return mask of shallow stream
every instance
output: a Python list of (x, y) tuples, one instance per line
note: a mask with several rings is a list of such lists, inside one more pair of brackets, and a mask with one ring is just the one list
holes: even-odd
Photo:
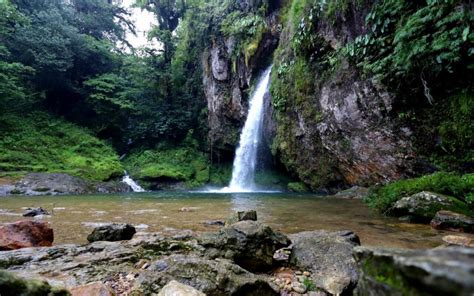
[[(192, 193), (188, 192), (153, 192), (116, 195), (19, 197), (0, 197), (0, 223), (11, 222), (21, 219), (42, 219), (50, 222), (55, 232), (55, 244), (72, 243), (85, 243), (87, 235), (91, 232), (94, 226), (110, 222), (131, 223), (137, 227), (137, 231), (173, 233), (174, 231), (188, 229), (195, 231), (216, 231), (218, 226), (208, 225), (204, 222), (211, 220), (223, 220), (235, 210), (257, 209), (259, 220), (284, 233), (293, 233), (302, 231), (324, 229), (333, 231), (338, 230), (352, 230), (359, 235), (362, 245), (409, 248), (425, 248), (438, 246), (443, 243), (441, 237), (450, 233), (433, 230), (427, 225), (403, 223), (394, 218), (385, 217), (368, 208), (361, 200), (344, 199), (307, 194), (275, 193), (229, 194)], [(40, 207), (52, 212), (52, 216), (46, 216), (42, 218), (25, 218), (21, 216), (26, 207)]]

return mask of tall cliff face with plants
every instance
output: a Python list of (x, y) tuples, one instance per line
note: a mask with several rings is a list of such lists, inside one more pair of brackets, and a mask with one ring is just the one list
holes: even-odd
[(266, 119), (272, 152), (291, 174), (300, 179), (314, 190), (331, 187), (375, 184), (436, 170), (470, 170), (473, 160), (472, 109), (472, 59), (473, 55), (472, 8), (467, 1), (440, 1), (432, 0), (421, 3), (402, 1), (341, 0), (337, 1), (305, 0), (282, 1), (270, 8), (269, 3), (238, 1), (238, 6), (228, 7), (229, 13), (220, 24), (221, 35), (217, 36), (203, 56), (203, 78), (208, 107), (209, 141), (217, 150), (232, 151), (238, 139), (238, 131), (245, 117), (249, 83), (254, 73), (271, 62), (266, 59), (279, 42), (273, 56), (270, 117)]
[(271, 63), (271, 55), (278, 44), (278, 11), (279, 5), (278, 1), (265, 1), (224, 1), (223, 8), (219, 9), (224, 13), (222, 19), (214, 24), (216, 33), (210, 41), (210, 45), (203, 54), (202, 59), (204, 72), (203, 77), (203, 83), (208, 105), (209, 144), (216, 157), (216, 161), (231, 159), (239, 138), (239, 129), (244, 123), (248, 107), (248, 98), (252, 80), (257, 72)]
[[(465, 127), (472, 126), (472, 99), (470, 82), (472, 78), (473, 35), (469, 24), (472, 23), (472, 9), (466, 1), (428, 1), (421, 3), (406, 1), (303, 1), (293, 0), (281, 18), (283, 27), (279, 46), (276, 52), (271, 91), (277, 126), (277, 131), (272, 148), (289, 170), (314, 189), (338, 184), (363, 185), (389, 181), (439, 168), (448, 169), (446, 159), (462, 156), (457, 167), (451, 165), (452, 170), (473, 161), (472, 149), (467, 146), (474, 137), (465, 133)], [(456, 113), (452, 118), (446, 118), (441, 112)], [(438, 123), (432, 121), (437, 117)]]

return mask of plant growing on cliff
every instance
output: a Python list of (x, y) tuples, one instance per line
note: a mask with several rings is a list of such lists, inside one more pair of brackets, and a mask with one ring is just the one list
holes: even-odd
[(368, 73), (376, 75), (394, 89), (416, 87), (425, 93), (425, 97), (432, 103), (433, 98), (430, 92), (430, 86), (455, 72), (459, 75), (470, 72), (474, 67), (473, 59), (474, 53), (474, 34), (471, 27), (474, 17), (467, 1), (453, 0), (429, 0), (425, 2), (391, 0), (377, 2), (366, 18), (368, 33), (359, 37), (352, 43), (347, 45), (346, 49), (347, 55)]

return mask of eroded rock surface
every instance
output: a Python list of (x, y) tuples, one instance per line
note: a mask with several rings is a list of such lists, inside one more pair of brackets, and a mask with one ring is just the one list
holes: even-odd
[(174, 280), (173, 280), (163, 287), (163, 288), (158, 295), (159, 296), (205, 296), (205, 294), (201, 292), (190, 286), (182, 284)]
[(18, 221), (20, 222), (11, 223), (0, 226), (0, 251), (5, 250), (12, 250), (31, 247), (51, 246), (54, 240), (54, 235), (53, 230), (46, 222), (32, 221)]
[(311, 273), (311, 278), (317, 288), (321, 288), (332, 294), (350, 294), (356, 285), (358, 277), (355, 260), (352, 255), (354, 247), (360, 245), (359, 239), (353, 232), (349, 231), (330, 232), (322, 231), (309, 231), (293, 234), (289, 236), (292, 242), (292, 252), (290, 256), (290, 263), (304, 270), (309, 270)]

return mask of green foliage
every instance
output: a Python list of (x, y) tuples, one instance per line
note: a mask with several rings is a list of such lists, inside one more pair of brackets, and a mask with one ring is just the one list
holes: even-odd
[(292, 192), (303, 193), (311, 191), (309, 189), (304, 183), (300, 182), (289, 182), (287, 186), (288, 190)]
[(225, 35), (234, 37), (238, 42), (233, 54), (235, 59), (242, 52), (248, 65), (249, 60), (255, 53), (262, 38), (264, 33), (268, 30), (265, 20), (261, 15), (250, 13), (244, 13), (239, 11), (235, 11), (230, 13), (223, 22), (221, 30)]
[(205, 154), (197, 150), (197, 143), (189, 137), (181, 146), (161, 144), (153, 149), (139, 151), (135, 151), (125, 159), (124, 164), (129, 173), (136, 178), (147, 181), (174, 181), (172, 182), (182, 181), (186, 182), (188, 186), (193, 187), (201, 186), (209, 181), (209, 166), (208, 159)]
[(213, 185), (224, 186), (228, 185), (231, 179), (232, 175), (232, 164), (228, 163), (230, 164), (213, 164), (211, 168), (210, 179), (209, 183)]
[(306, 287), (307, 291), (314, 291), (316, 290), (316, 286), (314, 282), (309, 278), (305, 277), (303, 281), (303, 283)]
[(27, 116), (11, 115), (1, 115), (0, 120), (0, 171), (26, 171), (63, 172), (93, 180), (107, 180), (113, 177), (117, 177), (123, 174), (123, 169), (116, 154), (110, 146), (94, 137), (86, 130), (61, 120), (53, 118), (45, 113), (37, 112)]
[(469, 201), (474, 191), (474, 174), (467, 174), (462, 176), (452, 173), (439, 172), (431, 175), (422, 176), (418, 178), (396, 181), (383, 186), (371, 188), (370, 192), (365, 201), (372, 207), (382, 212), (386, 213), (396, 201), (403, 197), (415, 194), (424, 191), (429, 191), (452, 196), (465, 201)]
[(432, 0), (424, 2), (391, 0), (378, 2), (366, 17), (369, 33), (356, 38), (355, 42), (347, 46), (347, 54), (368, 73), (377, 75), (381, 79), (396, 89), (401, 86), (414, 85), (421, 89), (423, 83), (427, 92), (426, 83), (443, 82), (443, 77), (456, 71), (459, 75), (473, 68), (474, 42), (474, 34), (470, 28), (474, 17), (467, 4), (458, 0)]

